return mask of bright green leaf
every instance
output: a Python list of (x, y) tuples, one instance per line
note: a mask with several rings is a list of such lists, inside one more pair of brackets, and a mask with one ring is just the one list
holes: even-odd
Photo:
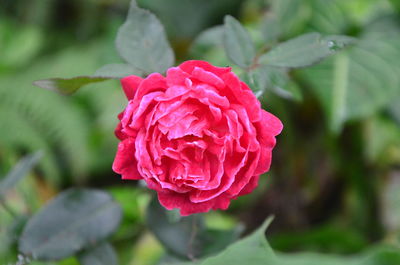
[(345, 46), (355, 41), (354, 39), (346, 36), (330, 36), (324, 37), (318, 33), (308, 33), (306, 34), (295, 38), (282, 43), (260, 57), (259, 61), (261, 64), (280, 67), (294, 68), (305, 67), (315, 64), (319, 62), (326, 57), (333, 54)]
[(34, 85), (43, 88), (55, 91), (65, 95), (69, 95), (74, 93), (78, 91), (81, 87), (89, 84), (101, 82), (111, 79), (110, 77), (90, 76), (77, 76), (79, 77), (67, 78), (54, 78), (42, 80), (38, 80), (33, 82)]
[(42, 260), (57, 260), (65, 258), (74, 254), (90, 244), (94, 244), (102, 240), (107, 237), (116, 230), (121, 218), (121, 210), (118, 204), (115, 203), (109, 194), (98, 190), (80, 189), (71, 189), (62, 193), (53, 200), (30, 219), (24, 229), (22, 235), (19, 240), (19, 248), (20, 252), (35, 259)]
[(200, 263), (202, 265), (217, 265), (221, 264), (240, 265), (246, 264), (259, 265), (267, 265), (269, 264), (274, 265), (280, 263), (276, 263), (276, 258), (265, 237), (265, 231), (271, 222), (273, 218), (268, 218), (262, 226), (250, 235), (243, 239), (233, 244), (226, 249), (221, 253), (213, 257), (207, 259)]
[(138, 8), (133, 0), (132, 2), (127, 19), (123, 25), (119, 29), (116, 40), (116, 47), (118, 52), (125, 61), (148, 74), (155, 72), (161, 73), (174, 64), (174, 54), (169, 44), (163, 27), (155, 15), (146, 10)]
[(37, 152), (35, 153), (27, 156), (20, 160), (16, 166), (0, 181), (0, 200), (1, 200), (7, 191), (15, 186), (17, 182), (23, 178), (39, 161), (42, 156), (42, 152)]
[(229, 15), (225, 17), (224, 32), (223, 42), (226, 54), (230, 60), (239, 66), (243, 68), (249, 67), (253, 63), (256, 51), (253, 43), (248, 33), (244, 27), (233, 17)]
[(78, 259), (81, 265), (118, 265), (117, 256), (112, 246), (109, 243), (103, 242), (91, 248), (87, 249), (82, 252), (78, 255)]

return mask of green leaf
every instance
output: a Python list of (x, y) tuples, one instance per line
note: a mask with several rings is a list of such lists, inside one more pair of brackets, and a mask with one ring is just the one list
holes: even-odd
[(142, 76), (143, 72), (136, 68), (128, 64), (107, 64), (97, 70), (93, 76), (104, 77), (114, 78), (117, 79), (132, 75)]
[(33, 154), (29, 155), (28, 155), (19, 161), (17, 165), (0, 181), (0, 200), (4, 197), (6, 192), (10, 189), (14, 187), (18, 181), (19, 181), (38, 163), (43, 154), (40, 151)]
[(258, 98), (260, 98), (266, 91), (270, 91), (282, 98), (298, 101), (302, 101), (302, 95), (300, 89), (295, 82), (291, 81), (286, 70), (285, 69), (267, 66), (262, 66), (247, 72), (242, 77), (243, 81), (247, 83)]
[(261, 64), (280, 67), (294, 68), (305, 67), (315, 64), (319, 62), (326, 57), (333, 54), (345, 46), (354, 42), (354, 39), (346, 36), (332, 36), (324, 37), (318, 33), (307, 33), (307, 34), (300, 36), (282, 43), (260, 57), (259, 61)]
[(274, 42), (277, 41), (281, 34), (282, 34), (280, 25), (277, 19), (274, 17), (266, 16), (268, 17), (263, 18), (262, 22), (261, 29), (263, 40), (266, 43)]
[(119, 29), (116, 40), (116, 48), (120, 55), (126, 62), (148, 74), (155, 72), (161, 73), (174, 64), (174, 54), (169, 44), (163, 27), (159, 20), (153, 14), (146, 10), (138, 8), (135, 3), (133, 0), (126, 21)]
[(166, 248), (172, 253), (181, 257), (199, 257), (201, 250), (201, 241), (198, 237), (204, 229), (204, 222), (201, 215), (193, 215), (186, 217), (182, 217), (177, 220), (174, 216), (174, 212), (170, 213), (161, 206), (155, 197), (148, 206), (146, 218), (148, 227), (157, 238), (163, 245)]
[(268, 218), (260, 228), (250, 235), (233, 244), (216, 256), (193, 262), (182, 263), (176, 262), (167, 264), (172, 265), (220, 265), (224, 264), (235, 265), (249, 264), (256, 265), (397, 265), (400, 261), (400, 253), (399, 248), (393, 247), (386, 247), (384, 246), (373, 248), (361, 254), (349, 256), (343, 256), (327, 254), (311, 253), (306, 252), (293, 254), (279, 253), (274, 253), (270, 246), (265, 238), (265, 231), (273, 218)]
[(256, 53), (254, 45), (248, 33), (244, 27), (233, 17), (229, 15), (225, 17), (224, 31), (223, 42), (226, 54), (230, 60), (239, 66), (243, 68), (249, 67), (253, 63), (254, 59)]
[(42, 260), (57, 260), (65, 258), (74, 254), (91, 244), (101, 241), (115, 231), (121, 219), (121, 210), (118, 204), (115, 203), (109, 194), (99, 190), (81, 189), (71, 189), (63, 192), (42, 209), (30, 219), (24, 229), (19, 241), (19, 248), (20, 252), (35, 259)]
[(386, 231), (388, 231), (388, 234), (400, 231), (400, 198), (399, 194), (400, 184), (400, 175), (398, 171), (393, 170), (385, 179), (385, 182), (383, 186), (381, 200), (381, 206), (382, 204), (381, 212), (382, 220)]
[(74, 93), (78, 91), (81, 87), (89, 84), (101, 82), (111, 79), (110, 77), (90, 76), (77, 76), (79, 77), (67, 78), (54, 78), (34, 81), (33, 84), (36, 86), (47, 89), (55, 91), (65, 95), (69, 95)]
[(296, 0), (273, 0), (271, 7), (271, 14), (276, 17), (278, 23), (282, 33), (285, 36), (291, 36), (296, 35), (303, 31), (309, 15), (308, 5), (308, 1)]
[(178, 211), (175, 210), (171, 211), (166, 210), (161, 206), (156, 198), (154, 198), (149, 205), (147, 212), (147, 224), (149, 228), (156, 237), (170, 253), (182, 259), (190, 259), (202, 257), (217, 253), (236, 240), (242, 231), (241, 227), (230, 230), (207, 229), (204, 222), (203, 216), (198, 214), (185, 217), (180, 216)]
[(326, 113), (329, 126), (332, 132), (339, 133), (344, 123), (349, 120), (364, 118), (369, 116), (392, 101), (394, 96), (398, 94), (398, 87), (400, 84), (400, 79), (397, 72), (400, 68), (400, 53), (397, 48), (400, 44), (400, 38), (395, 39), (370, 39), (360, 40), (357, 45), (327, 60), (319, 65), (309, 69), (303, 70), (301, 73), (311, 85), (311, 89), (316, 93)]
[(91, 248), (87, 249), (82, 252), (78, 255), (78, 259), (81, 265), (117, 265), (118, 263), (117, 256), (114, 249), (113, 248), (110, 244), (106, 242), (103, 242)]
[(241, 79), (244, 82), (249, 86), (257, 98), (259, 98), (265, 93), (269, 83), (268, 77), (264, 74), (260, 68), (257, 68), (257, 69), (246, 72), (242, 74)]
[(274, 265), (280, 263), (276, 263), (276, 258), (264, 235), (267, 228), (272, 221), (272, 218), (268, 218), (263, 225), (250, 235), (243, 239), (233, 244), (226, 249), (221, 253), (213, 257), (207, 259), (200, 263), (202, 265), (216, 265), (221, 264), (240, 265), (244, 264), (261, 265), (273, 264)]
[[(390, 119), (376, 115), (378, 116), (374, 117), (366, 122), (365, 139), (365, 150), (366, 158), (372, 163), (381, 165), (386, 166), (394, 165), (400, 162), (400, 128), (396, 122)], [(398, 223), (399, 227), (400, 229), (400, 223)], [(383, 194), (387, 194), (386, 192)]]

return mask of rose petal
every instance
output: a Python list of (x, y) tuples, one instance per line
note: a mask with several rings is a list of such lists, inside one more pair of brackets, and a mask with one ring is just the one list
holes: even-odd
[(131, 138), (129, 138), (119, 143), (117, 152), (112, 167), (113, 171), (117, 173), (122, 175), (122, 179), (129, 179), (138, 180), (142, 178), (138, 171), (137, 166), (137, 162), (135, 158), (135, 141)]
[(125, 94), (128, 99), (129, 100), (133, 99), (135, 95), (137, 89), (143, 79), (141, 77), (133, 75), (129, 76), (128, 76), (121, 79), (121, 83), (123, 90)]

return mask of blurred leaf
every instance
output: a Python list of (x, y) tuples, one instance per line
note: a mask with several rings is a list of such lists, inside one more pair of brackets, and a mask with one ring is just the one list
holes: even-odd
[[(393, 120), (385, 118), (380, 116), (376, 116), (366, 123), (366, 131), (365, 144), (366, 142), (365, 150), (367, 159), (372, 163), (376, 163), (383, 164), (387, 166), (393, 164), (400, 163), (400, 157), (394, 157), (391, 151), (395, 151), (396, 147), (399, 153), (400, 149), (400, 127)], [(399, 226), (400, 224), (400, 218), (399, 220)]]
[(226, 56), (223, 45), (224, 26), (223, 25), (212, 27), (200, 33), (194, 41), (190, 49), (190, 58), (202, 59), (207, 61), (215, 65), (225, 66), (230, 64), (231, 62)]
[(298, 0), (273, 0), (272, 3), (271, 12), (276, 18), (282, 33), (286, 36), (291, 36), (299, 34), (299, 32), (304, 30), (306, 19), (308, 17), (310, 10), (308, 10), (309, 6), (306, 1)]
[(280, 67), (296, 68), (309, 66), (319, 62), (326, 57), (333, 54), (345, 46), (353, 42), (355, 39), (344, 36), (330, 36), (324, 37), (318, 33), (308, 33), (280, 44), (265, 54), (261, 56), (259, 62), (262, 64)]
[(389, 103), (397, 93), (400, 82), (397, 72), (399, 66), (400, 56), (400, 50), (396, 48), (400, 46), (400, 38), (396, 39), (387, 39), (383, 40), (371, 39), (360, 40), (357, 45), (327, 60), (319, 65), (301, 72), (311, 84), (311, 87), (319, 98), (328, 118), (329, 128), (336, 133), (340, 132), (344, 122), (348, 120), (367, 117)]
[(170, 211), (166, 210), (161, 206), (156, 198), (154, 198), (149, 205), (147, 212), (147, 224), (149, 228), (166, 249), (174, 255), (184, 259), (191, 259), (206, 256), (217, 253), (236, 240), (242, 231), (240, 226), (234, 229), (228, 230), (206, 229), (202, 215), (193, 215), (186, 217), (177, 216), (178, 212), (174, 210)]
[(131, 75), (135, 75), (139, 76), (143, 75), (142, 71), (141, 71), (134, 67), (128, 64), (107, 64), (97, 70), (93, 76), (104, 77), (116, 78), (117, 79), (125, 77)]
[(0, 200), (2, 200), (4, 195), (7, 191), (15, 186), (17, 182), (23, 178), (39, 161), (42, 156), (42, 152), (37, 152), (35, 153), (27, 156), (20, 160), (16, 166), (12, 169), (12, 171), (7, 174), (4, 178), (0, 180)]
[(34, 59), (34, 58), (39, 52), (43, 45), (44, 41), (43, 34), (39, 28), (31, 25), (23, 27), (15, 25), (4, 20), (1, 20), (0, 23), (5, 26), (0, 28), (0, 42), (2, 53), (0, 60), (0, 65), (15, 67), (21, 66), (28, 63)]
[(93, 244), (104, 239), (117, 229), (121, 216), (121, 209), (112, 199), (110, 195), (102, 191), (85, 189), (71, 189), (62, 193), (54, 199), (46, 206), (30, 219), (25, 227), (19, 242), (19, 250), (24, 254), (38, 260), (58, 260), (72, 255), (88, 245)]
[(263, 18), (261, 28), (263, 40), (266, 43), (277, 41), (281, 34), (281, 29), (280, 25), (278, 21), (275, 17), (265, 16), (267, 17)]
[[(389, 106), (389, 110), (390, 114), (391, 114), (398, 124), (400, 124), (400, 104), (398, 104), (397, 98), (396, 100), (392, 102)], [(400, 96), (397, 97), (400, 98)]]
[(349, 254), (359, 252), (366, 248), (369, 243), (367, 238), (353, 228), (331, 223), (316, 227), (311, 227), (308, 229), (301, 231), (292, 231), (273, 234), (267, 239), (274, 250), (279, 251), (291, 252), (296, 251), (311, 251), (327, 253), (332, 253)]
[(328, 1), (322, 0), (310, 0), (310, 7), (312, 11), (310, 22), (312, 29), (321, 33), (332, 34), (341, 34), (345, 32), (351, 24), (351, 22), (348, 17), (348, 13), (346, 13), (342, 6), (344, 1), (338, 0), (332, 0)]
[(297, 101), (302, 101), (302, 95), (300, 89), (295, 82), (291, 81), (289, 77), (287, 72), (283, 69), (272, 67), (261, 67), (261, 68), (268, 79), (269, 84), (271, 91), (280, 97)]
[(262, 66), (245, 73), (242, 77), (243, 81), (247, 83), (258, 98), (259, 98), (268, 90), (283, 98), (298, 101), (302, 101), (302, 95), (300, 89), (295, 82), (291, 81), (286, 70), (285, 69), (267, 66)]
[(118, 263), (117, 256), (114, 249), (113, 248), (110, 244), (106, 242), (102, 242), (92, 248), (84, 250), (83, 252), (79, 253), (78, 258), (79, 261), (81, 265), (117, 265)]
[(230, 246), (218, 255), (199, 261), (182, 263), (178, 262), (167, 264), (182, 265), (221, 265), (225, 264), (236, 265), (248, 264), (257, 265), (397, 265), (400, 261), (400, 249), (393, 247), (379, 247), (368, 250), (362, 254), (350, 256), (343, 256), (327, 254), (309, 253), (300, 253), (292, 254), (274, 253), (270, 246), (265, 238), (265, 230), (271, 221), (271, 217), (264, 222), (262, 226), (250, 235), (235, 243)]
[(110, 79), (110, 77), (88, 76), (77, 76), (79, 77), (67, 78), (54, 78), (42, 80), (38, 80), (33, 82), (34, 85), (43, 88), (55, 91), (65, 95), (69, 95), (74, 93), (80, 89), (83, 86), (94, 83), (101, 82), (105, 81)]
[(397, 0), (389, 0), (389, 2), (391, 2), (393, 6), (397, 11), (398, 12), (400, 13), (400, 2)]
[(400, 186), (400, 171), (393, 170), (388, 176), (384, 184), (381, 201), (382, 201), (382, 220), (385, 227), (389, 234), (396, 231), (400, 231), (400, 198), (399, 194)]
[(204, 224), (201, 215), (192, 215), (187, 217), (183, 217), (178, 220), (172, 220), (170, 216), (165, 209), (161, 206), (155, 197), (150, 203), (147, 212), (147, 224), (149, 228), (163, 245), (163, 246), (176, 255), (183, 257), (197, 257), (201, 251), (201, 243), (198, 236), (201, 234), (204, 228)]
[(119, 29), (116, 40), (116, 47), (120, 55), (125, 61), (148, 74), (155, 72), (161, 73), (174, 64), (174, 54), (169, 44), (163, 27), (155, 15), (146, 10), (138, 8), (134, 0), (132, 2), (127, 19), (123, 25)]
[(253, 62), (256, 53), (254, 45), (248, 33), (244, 27), (236, 19), (231, 16), (225, 16), (224, 33), (223, 42), (226, 54), (230, 60), (239, 66), (243, 68), (249, 67)]
[(269, 83), (268, 77), (264, 74), (260, 68), (256, 68), (256, 69), (246, 72), (241, 75), (241, 80), (247, 84), (251, 89), (257, 98), (259, 98), (265, 93)]
[(222, 264), (228, 264), (232, 265), (237, 264), (248, 264), (257, 265), (276, 264), (276, 258), (265, 237), (265, 231), (271, 222), (273, 218), (268, 218), (263, 225), (250, 235), (239, 241), (233, 244), (226, 249), (221, 253), (213, 257), (207, 259), (199, 264), (205, 265)]

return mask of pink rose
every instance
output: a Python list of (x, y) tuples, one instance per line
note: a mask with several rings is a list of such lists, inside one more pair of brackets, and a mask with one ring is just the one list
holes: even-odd
[(271, 163), (272, 150), (276, 142), (275, 136), (279, 134), (283, 127), (281, 121), (273, 115), (261, 108), (260, 103), (246, 84), (240, 81), (230, 68), (216, 67), (204, 61), (187, 61), (176, 67), (169, 68), (165, 77), (158, 73), (151, 74), (145, 79), (133, 75), (121, 79), (123, 89), (129, 101), (127, 107), (119, 116), (120, 121), (115, 132), (120, 141), (112, 170), (122, 175), (122, 179), (144, 180), (149, 188), (157, 191), (160, 203), (167, 209), (179, 208), (182, 216), (208, 211), (212, 209), (227, 209), (232, 199), (251, 192), (258, 184), (259, 175), (268, 171)]

